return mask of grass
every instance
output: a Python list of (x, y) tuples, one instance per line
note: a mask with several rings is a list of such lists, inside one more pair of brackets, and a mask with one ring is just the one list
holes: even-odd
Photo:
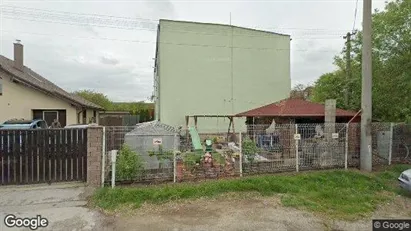
[(238, 179), (209, 181), (198, 184), (188, 184), (190, 183), (140, 188), (117, 188), (113, 189), (105, 188), (98, 190), (92, 198), (93, 203), (97, 206), (106, 210), (112, 210), (131, 205), (136, 208), (146, 202), (151, 203), (161, 203), (183, 199), (193, 199), (205, 197), (213, 197), (232, 192), (257, 192), (263, 196), (268, 196), (280, 194), (282, 203), (285, 206), (307, 209), (307, 210), (324, 214), (330, 217), (345, 219), (353, 219), (368, 216), (380, 204), (391, 199), (395, 193), (401, 193), (396, 184), (397, 178), (402, 171), (411, 167), (407, 165), (397, 165), (376, 173), (368, 174), (352, 170), (347, 171), (343, 170), (309, 172), (296, 174), (247, 177)]

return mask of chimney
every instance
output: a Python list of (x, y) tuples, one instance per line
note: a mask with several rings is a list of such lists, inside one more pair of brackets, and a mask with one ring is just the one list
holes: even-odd
[(16, 40), (16, 42), (14, 44), (14, 67), (19, 70), (22, 71), (23, 71), (24, 64), (23, 61), (23, 45), (19, 42), (21, 42), (20, 40)]

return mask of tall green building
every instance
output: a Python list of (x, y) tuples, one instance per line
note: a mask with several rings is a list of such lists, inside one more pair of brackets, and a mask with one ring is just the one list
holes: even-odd
[[(291, 91), (290, 68), (290, 35), (226, 25), (166, 20), (161, 20), (158, 26), (154, 78), (155, 118), (166, 124), (177, 127), (185, 125), (185, 115), (232, 115), (281, 100), (288, 97)], [(226, 132), (228, 127), (229, 119), (217, 118), (199, 118), (198, 123), (199, 132)], [(235, 121), (236, 130), (245, 130), (245, 119), (238, 117)]]

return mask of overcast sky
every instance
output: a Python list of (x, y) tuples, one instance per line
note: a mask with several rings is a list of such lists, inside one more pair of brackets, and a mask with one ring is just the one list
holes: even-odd
[[(314, 82), (321, 74), (334, 70), (333, 57), (341, 51), (344, 43), (342, 36), (353, 28), (356, 0), (272, 0), (228, 1), (220, 0), (198, 1), (194, 0), (178, 1), (162, 1), (118, 0), (114, 1), (100, 0), (74, 0), (68, 1), (60, 0), (0, 0), (3, 5), (1, 15), (0, 54), (13, 58), (13, 43), (17, 38), (23, 41), (25, 54), (24, 61), (26, 65), (66, 90), (71, 91), (83, 89), (89, 89), (104, 93), (115, 101), (124, 101), (147, 100), (153, 92), (153, 59), (155, 54), (156, 22), (159, 18), (204, 22), (229, 24), (231, 15), (231, 21), (234, 25), (274, 31), (291, 35), (291, 76), (293, 85), (300, 83), (306, 84)], [(359, 0), (356, 28), (361, 28), (363, 2)], [(373, 8), (383, 9), (385, 1), (373, 0)], [(124, 17), (133, 18), (134, 24), (126, 24), (131, 20)], [(117, 16), (109, 18), (98, 15)], [(42, 12), (36, 9), (48, 10)]]

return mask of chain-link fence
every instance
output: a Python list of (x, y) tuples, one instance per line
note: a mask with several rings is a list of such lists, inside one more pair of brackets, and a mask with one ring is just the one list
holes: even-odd
[[(116, 181), (137, 183), (177, 182), (213, 179), (288, 171), (297, 171), (359, 167), (360, 161), (360, 134), (361, 128), (359, 123), (344, 124), (340, 123), (332, 124), (277, 124), (249, 125), (246, 132), (235, 132), (229, 131), (213, 133), (192, 127), (188, 130), (182, 129), (178, 130), (158, 122), (149, 122), (130, 127), (105, 127), (106, 154), (106, 171), (105, 182), (111, 181), (110, 166), (110, 155), (117, 155), (116, 169)], [(411, 146), (411, 125), (387, 123), (373, 123), (371, 130), (373, 141), (372, 150), (374, 166), (396, 162), (403, 162), (410, 159), (409, 150)], [(135, 173), (130, 170), (121, 170), (130, 167), (131, 162)]]
[[(105, 127), (105, 178), (105, 182), (111, 182), (114, 178), (116, 183), (148, 183), (172, 181), (175, 174), (174, 169), (174, 161), (176, 152), (179, 147), (179, 138), (176, 131), (172, 127), (156, 122), (149, 122), (139, 124), (135, 126), (125, 127)], [(111, 156), (116, 155), (115, 175), (113, 174)]]
[(392, 135), (390, 145), (390, 158), (391, 162), (403, 162), (410, 163), (411, 161), (410, 148), (411, 150), (411, 124), (397, 124), (391, 123), (390, 126), (390, 132)]

